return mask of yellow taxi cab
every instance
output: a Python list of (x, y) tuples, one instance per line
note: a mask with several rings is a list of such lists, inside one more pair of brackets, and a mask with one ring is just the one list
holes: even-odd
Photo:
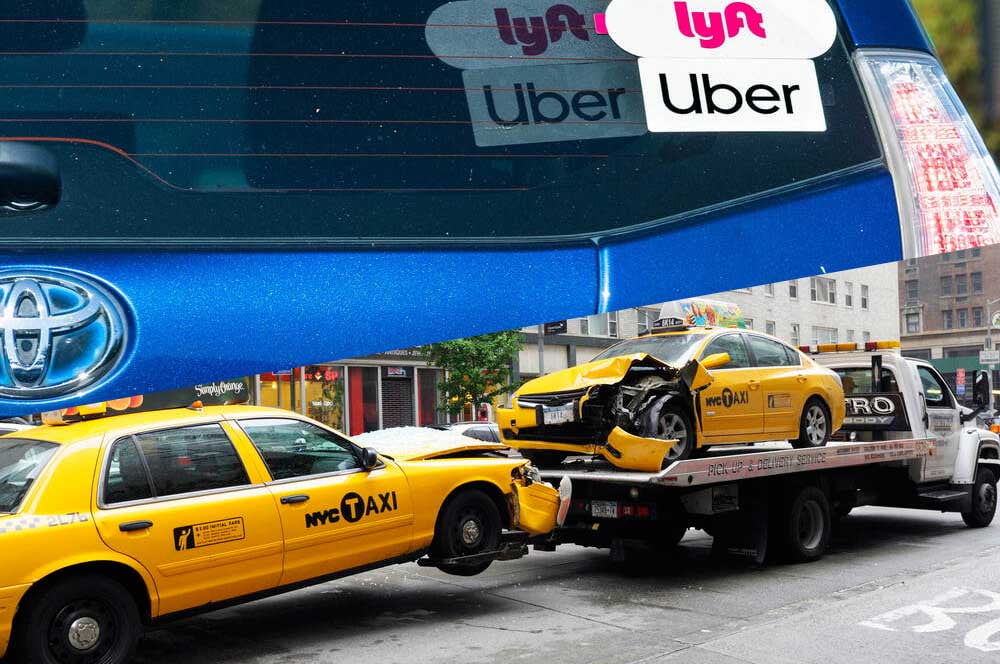
[(394, 563), (421, 560), (452, 574), (469, 575), (484, 571), (511, 536), (541, 535), (554, 529), (558, 495), (526, 460), (490, 454), (501, 445), (465, 438), (434, 448), (424, 446), (395, 459), (364, 448), (325, 426), (287, 411), (245, 406), (220, 406), (122, 414), (61, 425), (45, 425), (0, 438), (0, 658), (9, 647), (19, 662), (38, 664), (118, 663), (128, 661), (144, 626), (167, 618), (257, 598)]
[(558, 464), (568, 455), (600, 455), (619, 468), (652, 472), (714, 445), (739, 444), (787, 439), (796, 447), (823, 447), (843, 422), (846, 406), (839, 376), (776, 338), (750, 330), (688, 325), (682, 319), (663, 321), (648, 334), (616, 344), (597, 356), (593, 361), (531, 380), (514, 393), (510, 407), (498, 409), (497, 418), (503, 441), (542, 466)]

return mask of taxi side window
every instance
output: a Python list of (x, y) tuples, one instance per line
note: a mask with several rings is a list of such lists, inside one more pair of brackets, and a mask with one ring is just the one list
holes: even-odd
[(116, 441), (111, 452), (103, 492), (103, 502), (107, 504), (114, 504), (153, 498), (152, 489), (144, 463), (132, 438)]
[(951, 401), (948, 390), (939, 376), (924, 366), (918, 366), (918, 373), (920, 377), (925, 397), (925, 402), (928, 407), (945, 408), (951, 407)]
[(702, 357), (720, 353), (728, 353), (730, 357), (730, 362), (722, 369), (746, 368), (751, 366), (750, 357), (741, 334), (726, 334), (711, 341), (707, 346), (702, 354)]
[(240, 421), (240, 425), (260, 453), (273, 479), (279, 480), (360, 469), (361, 465), (351, 444), (333, 433), (302, 421), (283, 419), (253, 419)]
[(753, 335), (747, 335), (748, 340), (758, 367), (770, 367), (789, 366), (789, 356), (784, 345), (766, 338)]

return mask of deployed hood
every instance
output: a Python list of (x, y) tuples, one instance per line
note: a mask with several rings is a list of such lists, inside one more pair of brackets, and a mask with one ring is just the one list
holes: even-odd
[(483, 441), (465, 436), (452, 431), (444, 431), (419, 427), (402, 427), (371, 432), (353, 437), (356, 443), (372, 448), (395, 459), (408, 461), (433, 459), (438, 457), (460, 455), (467, 452), (470, 456), (480, 453), (504, 451), (509, 449), (505, 444)]

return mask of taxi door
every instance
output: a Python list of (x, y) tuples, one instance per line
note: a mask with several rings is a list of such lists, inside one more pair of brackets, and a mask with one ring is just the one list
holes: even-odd
[(749, 345), (762, 387), (763, 417), (764, 431), (769, 434), (798, 436), (801, 416), (808, 391), (809, 380), (798, 354), (779, 342), (758, 335), (748, 334), (745, 336)]
[(741, 333), (735, 332), (721, 335), (711, 340), (701, 354), (702, 358), (719, 353), (728, 353), (731, 361), (726, 366), (709, 371), (713, 379), (712, 384), (699, 394), (702, 422), (702, 431), (705, 443), (727, 442), (726, 437), (737, 437), (761, 433), (763, 426), (763, 405), (761, 385), (757, 369), (752, 366), (751, 358), (744, 337)]
[(238, 597), (277, 586), (282, 568), (282, 533), (278, 513), (267, 487), (253, 483), (235, 446), (219, 423), (210, 423), (131, 435), (108, 440), (93, 513), (100, 535), (107, 546), (140, 562), (154, 578), (160, 600), (159, 615)]
[(259, 452), (272, 478), (268, 485), (280, 514), (285, 540), (285, 556), (282, 584), (295, 583), (399, 557), (410, 550), (414, 517), (408, 481), (400, 469), (389, 461), (367, 471), (362, 468), (360, 450), (351, 442), (332, 432), (305, 421), (289, 418), (247, 418), (237, 423)]

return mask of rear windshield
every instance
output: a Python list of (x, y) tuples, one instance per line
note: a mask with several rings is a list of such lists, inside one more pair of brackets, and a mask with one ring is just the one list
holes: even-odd
[(841, 379), (845, 395), (893, 392), (899, 392), (899, 387), (894, 375), (890, 369), (882, 368), (880, 383), (873, 386), (873, 369), (869, 366), (861, 368), (847, 367), (833, 369)]
[[(60, 159), (63, 200), (51, 209), (13, 217), (3, 226), (8, 241), (38, 238), (83, 240), (272, 238), (441, 240), (599, 236), (734, 202), (879, 159), (881, 153), (843, 41), (815, 60), (827, 131), (774, 133), (650, 133), (647, 128), (636, 59), (593, 30), (593, 14), (607, 4), (595, 1), (492, 3), (429, 1), (230, 0), (177, 2), (126, 2), (122, 0), (60, 0), (56, 2), (9, 3), (1, 10), (0, 136), (36, 139)], [(509, 28), (534, 17), (526, 7), (567, 28), (528, 44)]]
[(640, 353), (648, 354), (667, 364), (677, 365), (686, 362), (701, 341), (706, 337), (702, 334), (678, 334), (641, 338), (625, 341), (609, 348), (595, 357), (595, 360)]
[(56, 444), (23, 439), (0, 438), (0, 513), (12, 513), (17, 511), (21, 502), (34, 482), (58, 448)]

